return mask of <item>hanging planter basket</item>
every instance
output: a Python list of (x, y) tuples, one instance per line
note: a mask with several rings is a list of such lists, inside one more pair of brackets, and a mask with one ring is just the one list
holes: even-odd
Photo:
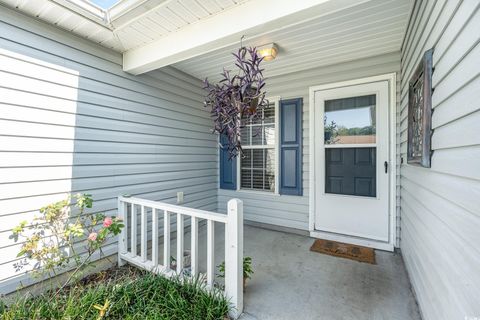
[(257, 120), (261, 117), (263, 109), (268, 106), (268, 101), (265, 97), (263, 71), (260, 67), (263, 58), (258, 55), (255, 48), (249, 48), (241, 47), (234, 56), (236, 60), (235, 64), (238, 69), (238, 73), (233, 76), (230, 70), (225, 70), (221, 73), (222, 78), (218, 83), (214, 84), (205, 79), (205, 89), (207, 93), (204, 104), (209, 108), (214, 122), (213, 132), (227, 136), (227, 144), (221, 147), (228, 149), (231, 158), (237, 157), (238, 155), (242, 154), (241, 131), (247, 121)]

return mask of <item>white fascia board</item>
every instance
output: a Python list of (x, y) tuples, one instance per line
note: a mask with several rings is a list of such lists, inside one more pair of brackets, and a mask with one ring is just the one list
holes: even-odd
[(104, 26), (105, 26), (106, 22), (106, 11), (96, 5), (85, 0), (51, 0), (59, 5), (64, 7), (78, 14)]
[(99, 23), (106, 28), (111, 30), (116, 28), (116, 20), (124, 18), (124, 20), (129, 21), (133, 20), (149, 9), (158, 5), (158, 3), (167, 0), (120, 0), (111, 7), (107, 9), (104, 9), (93, 3), (88, 0), (50, 0), (71, 10), (95, 22)]
[(103, 17), (106, 11), (97, 5), (89, 1), (85, 0), (69, 0), (65, 1), (63, 2), (70, 2), (82, 9), (87, 11), (99, 17)]
[(128, 10), (132, 8), (145, 2), (147, 0), (121, 0), (112, 5), (108, 10), (110, 15), (112, 19), (117, 17), (123, 14)]
[[(124, 15), (132, 13), (132, 16), (128, 19), (134, 19), (131, 17), (137, 16), (141, 13), (149, 9), (150, 7), (154, 7), (158, 4), (159, 0), (126, 0), (120, 0), (107, 10), (110, 18), (110, 22), (112, 23), (117, 20), (122, 18)], [(132, 11), (140, 10), (140, 13), (132, 12)], [(161, 2), (166, 0), (160, 0)]]
[(224, 12), (192, 24), (146, 45), (126, 51), (123, 55), (123, 70), (133, 74), (140, 74), (222, 48), (239, 42), (242, 35), (248, 38), (253, 37), (261, 33), (269, 32), (280, 29), (317, 17), (329, 14), (370, 0), (295, 0), (291, 1), (265, 0), (250, 0)]

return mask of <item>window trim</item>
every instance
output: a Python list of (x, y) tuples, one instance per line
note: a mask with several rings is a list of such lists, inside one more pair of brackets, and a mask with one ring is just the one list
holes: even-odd
[[(274, 178), (275, 184), (275, 188), (273, 192), (269, 191), (253, 189), (249, 189), (241, 188), (241, 161), (240, 157), (237, 157), (237, 190), (235, 191), (254, 193), (258, 193), (272, 195), (279, 195), (279, 105), (281, 100), (280, 96), (273, 96), (271, 97), (267, 97), (267, 99), (270, 103), (274, 103), (275, 118), (274, 122), (275, 128), (274, 143), (273, 145), (275, 158), (274, 171), (275, 176)], [(265, 147), (260, 148), (257, 146), (252, 146), (251, 150), (252, 149), (264, 149)]]

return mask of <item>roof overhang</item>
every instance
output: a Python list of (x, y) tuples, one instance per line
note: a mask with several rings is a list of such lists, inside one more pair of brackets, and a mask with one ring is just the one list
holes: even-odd
[(50, 0), (52, 1), (97, 22), (101, 23), (113, 30), (117, 24), (123, 24), (134, 19), (161, 3), (167, 0), (120, 0), (111, 7), (107, 9), (104, 9), (87, 0)]
[(140, 74), (204, 54), (239, 42), (242, 36), (251, 36), (269, 31), (278, 30), (320, 16), (325, 15), (370, 1), (371, 0), (313, 0), (291, 1), (265, 0), (250, 0), (214, 16), (186, 26), (159, 39), (147, 44), (127, 51), (123, 53), (123, 65), (124, 71), (134, 74)]
[(51, 24), (123, 54), (123, 67), (126, 72), (140, 74), (170, 65), (198, 78), (215, 79), (223, 68), (235, 68), (230, 54), (238, 49), (242, 36), (244, 45), (257, 47), (274, 42), (278, 45), (279, 53), (277, 59), (264, 64), (267, 76), (273, 76), (399, 51), (413, 0), (290, 0), (286, 1), (270, 0), (217, 0), (213, 1), (187, 0), (122, 0), (105, 10), (86, 0), (0, 0), (1, 4)]
[(106, 10), (103, 9), (88, 1), (82, 0), (53, 0), (51, 1), (70, 10), (84, 16), (89, 19), (106, 26), (107, 24), (107, 15)]
[(109, 18), (109, 23), (114, 29), (122, 25), (128, 24), (130, 22), (140, 17), (144, 14), (155, 8), (165, 2), (167, 0), (121, 0), (107, 10)]

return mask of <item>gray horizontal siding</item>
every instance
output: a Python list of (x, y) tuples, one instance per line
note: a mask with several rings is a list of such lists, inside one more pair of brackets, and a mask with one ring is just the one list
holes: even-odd
[[(122, 194), (131, 194), (150, 199), (175, 203), (177, 190), (185, 193), (185, 205), (210, 210), (217, 209), (217, 183), (218, 168), (215, 136), (210, 133), (211, 121), (209, 115), (202, 107), (203, 94), (200, 81), (172, 68), (167, 68), (137, 77), (122, 72), (120, 55), (0, 6), (0, 293), (11, 291), (26, 276), (13, 270), (21, 244), (10, 240), (11, 229), (21, 221), (31, 219), (41, 206), (63, 199), (68, 193), (86, 192), (92, 194), (95, 200), (94, 209), (110, 215), (116, 214), (116, 197)], [(117, 246), (113, 242), (105, 245), (106, 252), (114, 253)]]
[[(400, 68), (400, 52), (395, 52), (340, 64), (291, 73), (267, 79), (267, 96), (279, 96), (284, 99), (303, 97), (303, 173), (303, 196), (282, 196), (270, 194), (263, 192), (219, 190), (218, 203), (218, 209), (221, 213), (226, 211), (226, 204), (229, 199), (234, 197), (243, 199), (245, 219), (257, 222), (276, 225), (304, 230), (308, 230), (309, 206), (309, 155), (311, 151), (309, 143), (309, 88), (312, 86), (395, 72), (399, 74)], [(399, 83), (398, 85), (398, 98), (399, 96)]]
[(432, 104), (434, 109), (432, 123), (434, 131), (432, 141), (433, 157), (430, 169), (403, 164), (401, 168), (401, 183), (402, 233), (401, 246), (406, 266), (422, 312), (424, 319), (464, 319), (480, 316), (480, 252), (478, 245), (480, 238), (480, 144), (478, 125), (480, 118), (480, 19), (479, 2), (475, 0), (439, 0), (435, 1), (417, 1), (411, 19), (402, 49), (401, 100), (400, 109), (401, 119), (400, 145), (401, 155), (406, 163), (408, 96), (408, 81), (425, 51), (434, 47), (434, 63)]

